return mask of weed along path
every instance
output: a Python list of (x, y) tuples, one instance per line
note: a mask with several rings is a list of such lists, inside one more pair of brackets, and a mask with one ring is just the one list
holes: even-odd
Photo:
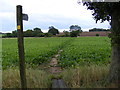
[(59, 50), (57, 54), (55, 55), (54, 55), (49, 64), (50, 66), (49, 71), (53, 76), (54, 78), (52, 80), (52, 87), (50, 88), (66, 88), (66, 86), (63, 80), (57, 77), (57, 75), (59, 75), (62, 71), (61, 67), (59, 66), (58, 65), (58, 60), (57, 59), (60, 54), (63, 50)]

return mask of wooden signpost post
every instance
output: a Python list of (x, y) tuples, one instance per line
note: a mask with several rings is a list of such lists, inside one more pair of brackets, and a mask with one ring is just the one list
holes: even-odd
[(24, 20), (28, 20), (28, 16), (25, 14), (22, 14), (22, 6), (21, 5), (17, 5), (16, 9), (17, 7), (17, 25), (18, 39), (18, 50), (19, 58), (19, 62), (20, 66), (19, 64), (20, 69), (20, 73), (21, 83), (21, 88), (27, 88), (26, 76), (25, 63), (24, 49), (24, 45), (23, 32), (23, 15), (25, 16)]

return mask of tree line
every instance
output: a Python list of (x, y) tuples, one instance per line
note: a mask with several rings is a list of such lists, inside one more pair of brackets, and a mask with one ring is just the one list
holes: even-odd
[[(58, 34), (60, 33), (58, 29), (53, 26), (50, 26), (48, 32), (47, 33), (43, 33), (41, 29), (37, 27), (32, 30), (33, 29), (29, 29), (25, 31), (23, 31), (23, 36), (26, 37), (51, 37), (55, 36), (62, 37), (76, 37), (80, 35), (78, 34), (82, 32), (82, 31), (80, 26), (76, 25), (71, 25), (70, 27), (70, 31), (65, 31), (64, 29), (63, 34), (63, 35)], [(2, 36), (3, 38), (10, 37), (17, 37), (17, 30), (13, 31), (11, 32), (13, 33), (6, 33)]]
[(98, 28), (92, 28), (94, 29), (90, 29), (89, 32), (93, 32), (100, 31), (110, 31), (110, 29), (106, 29)]
[[(23, 31), (23, 36), (26, 37), (46, 37), (44, 36), (48, 37), (54, 35), (59, 34), (59, 33), (58, 29), (57, 29), (52, 26), (50, 27), (49, 28), (49, 29), (47, 33), (43, 33), (41, 29), (37, 27), (32, 30), (33, 29), (29, 29), (25, 31)], [(11, 32), (13, 33), (7, 33), (2, 37), (17, 37), (17, 30), (13, 31)]]
[[(37, 28), (32, 29), (34, 30), (30, 29), (29, 29), (23, 32), (23, 36), (26, 37), (51, 37), (55, 36), (60, 37), (75, 37), (80, 36), (80, 33), (84, 32), (82, 31), (80, 26), (76, 25), (72, 25), (68, 28), (71, 29), (69, 31), (65, 31), (64, 29), (63, 34), (60, 34), (59, 30), (53, 26), (50, 26), (48, 32), (47, 33), (43, 33), (41, 29), (36, 27)], [(2, 36), (3, 38), (8, 37), (17, 37), (17, 30), (13, 31), (11, 32), (13, 33), (7, 33)], [(104, 31), (110, 31), (110, 29), (95, 28), (91, 29), (89, 29), (89, 32)]]

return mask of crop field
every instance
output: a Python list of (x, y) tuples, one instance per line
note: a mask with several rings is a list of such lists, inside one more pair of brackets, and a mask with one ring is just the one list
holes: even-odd
[[(25, 38), (24, 42), (25, 46), (25, 59), (27, 64), (34, 65), (38, 65), (45, 62), (49, 61), (53, 55), (57, 53), (58, 50), (62, 49), (64, 51), (62, 52), (61, 53), (59, 59), (59, 64), (63, 67), (68, 67), (78, 65), (84, 65), (92, 63), (99, 64), (108, 64), (110, 61), (111, 50), (110, 43), (110, 39), (107, 37), (80, 37), (78, 38)], [(17, 39), (13, 38), (9, 39), (2, 39), (2, 61), (3, 69), (5, 69), (13, 66), (17, 66), (19, 61), (18, 60), (18, 54)]]
[[(27, 77), (28, 83), (28, 87), (33, 88), (39, 88), (50, 87), (51, 83), (52, 75), (44, 70), (39, 68), (40, 65), (43, 64), (47, 65), (56, 54), (61, 50), (62, 50), (57, 58), (58, 60), (58, 65), (62, 67), (63, 71), (58, 77), (62, 77), (63, 79), (66, 83), (68, 87), (74, 87), (72, 88), (81, 87), (94, 87), (105, 87), (101, 84), (93, 84), (100, 80), (103, 80), (107, 75), (109, 71), (109, 67), (111, 52), (110, 39), (107, 37), (79, 37), (75, 38), (67, 37), (51, 37), (49, 38), (25, 38), (24, 40), (25, 54), (25, 61), (28, 66), (32, 68), (29, 68), (26, 69)], [(13, 88), (16, 87), (20, 87), (20, 81), (18, 73), (19, 69), (18, 68), (19, 64), (18, 55), (17, 38), (3, 38), (2, 41), (2, 58), (3, 78), (3, 87), (9, 87)], [(34, 68), (31, 67), (35, 66), (37, 66)]]
[[(63, 47), (61, 46), (65, 46), (64, 44), (68, 42), (71, 39), (69, 38), (25, 38), (24, 43), (25, 47), (24, 45), (25, 49), (25, 60), (27, 64), (34, 65), (38, 65), (45, 62), (49, 61), (52, 56), (53, 55), (61, 48)], [(3, 69), (9, 68), (11, 67), (18, 66), (18, 52), (17, 39), (13, 38), (9, 39), (3, 39), (2, 42), (2, 61)]]
[(96, 64), (99, 65), (104, 64), (108, 64), (110, 62), (111, 50), (110, 43), (110, 39), (106, 37), (82, 37), (78, 38), (75, 38), (73, 42), (68, 45), (67, 47), (63, 48), (63, 52), (61, 54), (59, 58), (60, 65), (63, 67), (67, 67), (79, 65), (81, 66), (84, 65)]

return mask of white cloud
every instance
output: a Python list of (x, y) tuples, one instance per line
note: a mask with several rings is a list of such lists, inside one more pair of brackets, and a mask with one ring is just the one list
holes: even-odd
[[(86, 9), (86, 7), (81, 4), (82, 5), (77, 4), (77, 0), (1, 0), (0, 2), (0, 6), (1, 10), (0, 13), (0, 18), (2, 18), (3, 28), (4, 29), (11, 30), (14, 28), (16, 28), (16, 9), (16, 5), (22, 5), (23, 7), (23, 13), (25, 13), (29, 15), (29, 20), (28, 22), (24, 22), (24, 29), (28, 29), (36, 27), (41, 27), (42, 29), (46, 29), (51, 25), (53, 25), (59, 28), (60, 29), (68, 29), (70, 25), (75, 24), (76, 24), (80, 25), (83, 29), (87, 28), (98, 27), (106, 27), (104, 28), (108, 27), (108, 23), (100, 24), (96, 24), (94, 19), (92, 18), (91, 11)], [(7, 26), (9, 26), (9, 28), (7, 29)], [(11, 26), (8, 24), (11, 23)], [(8, 22), (4, 22), (7, 21), (8, 19)]]
[(13, 12), (0, 12), (0, 18), (10, 18), (15, 16)]

